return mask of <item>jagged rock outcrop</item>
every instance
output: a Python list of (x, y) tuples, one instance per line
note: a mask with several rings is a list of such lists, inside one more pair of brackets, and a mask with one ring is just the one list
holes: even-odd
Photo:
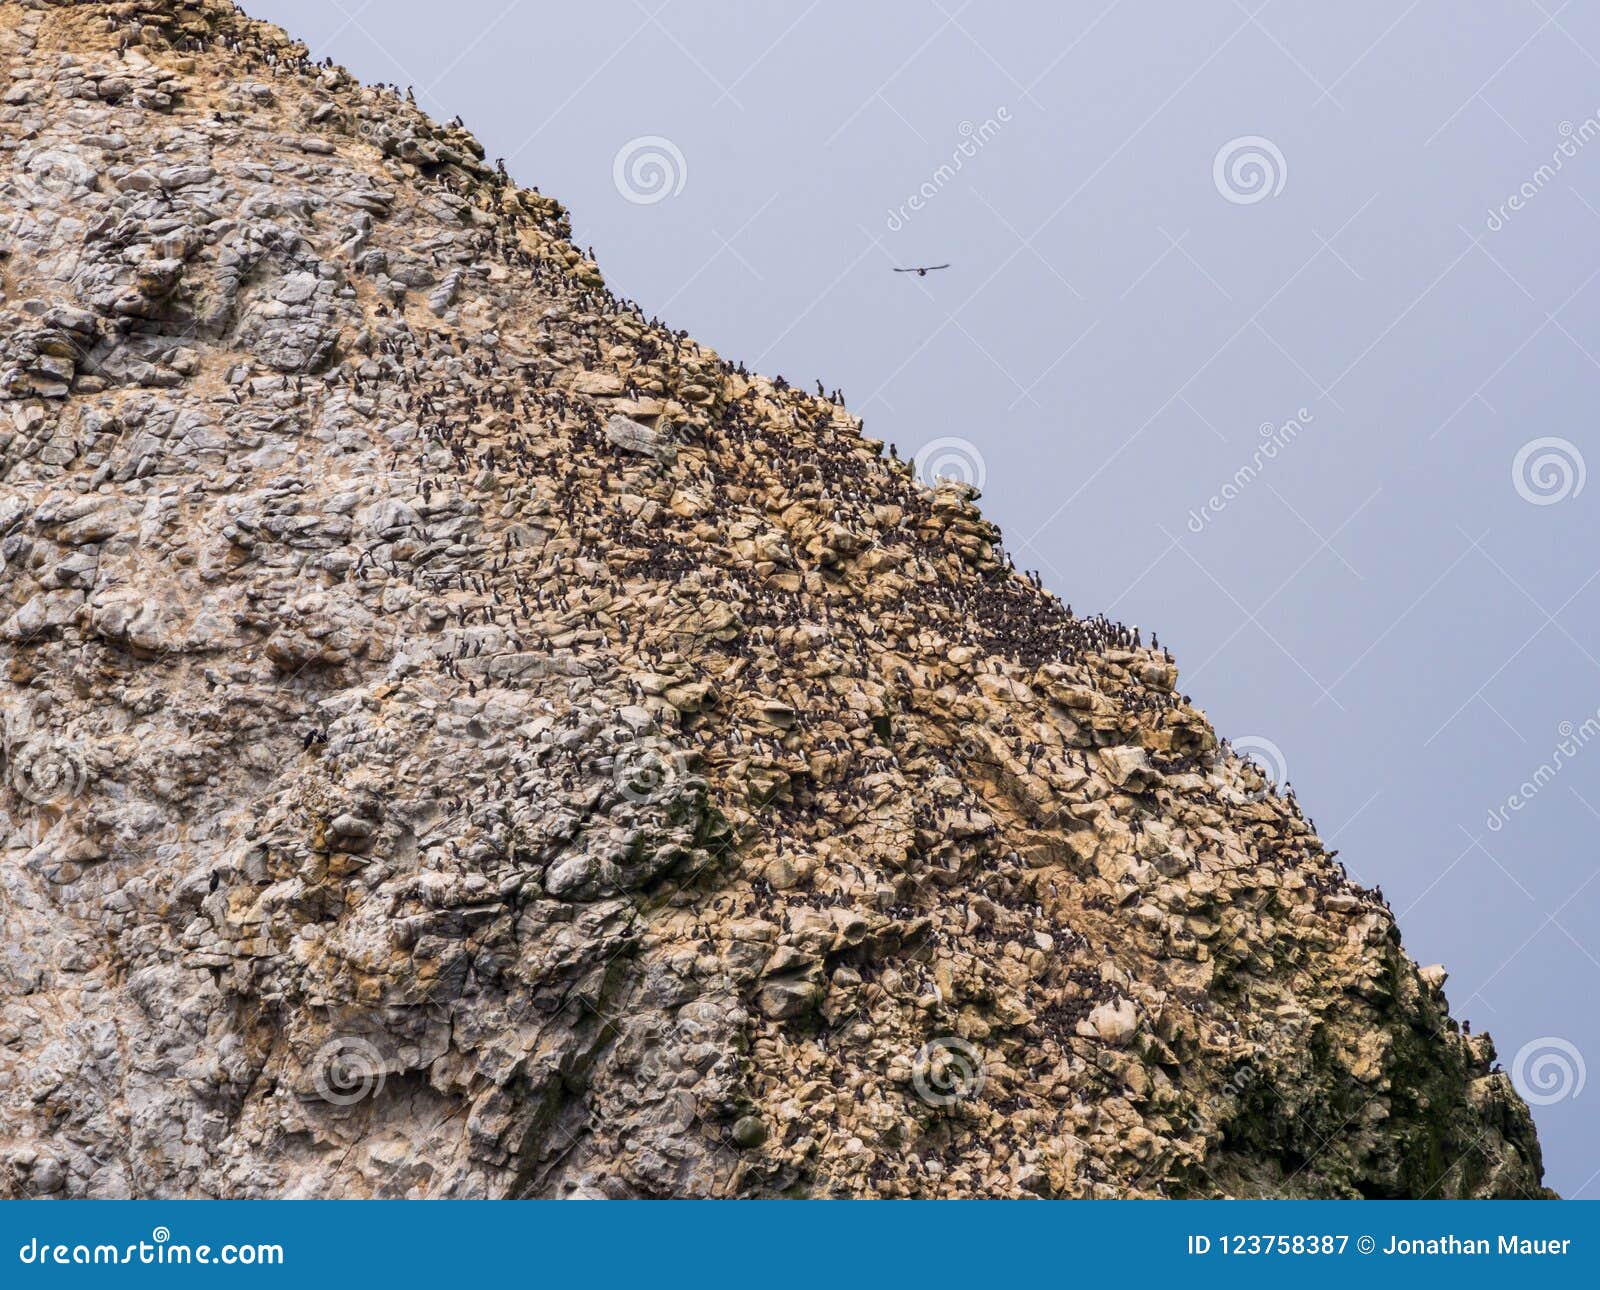
[(1349, 882), (1290, 801), (1218, 741), (1164, 653), (1102, 618), (1083, 619), (1012, 570), (967, 488), (923, 486), (839, 404), (748, 373), (609, 294), (558, 204), (501, 176), (463, 128), (435, 125), (390, 89), (367, 88), (219, 0), (26, 5), (0, 2), (0, 51), (11, 71), (0, 114), (0, 694), (5, 716), (0, 869), (0, 1194), (20, 1196), (1517, 1196), (1541, 1193), (1538, 1142), (1487, 1038), (1457, 1029), (1435, 970), (1418, 973), (1384, 904)]

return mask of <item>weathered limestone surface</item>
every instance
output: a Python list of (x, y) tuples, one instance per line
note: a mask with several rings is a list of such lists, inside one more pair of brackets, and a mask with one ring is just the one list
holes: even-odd
[(1539, 1195), (1539, 1145), (1486, 1037), (1460, 1033), (1436, 972), (1418, 973), (1381, 901), (1350, 883), (1304, 820), (1178, 691), (1171, 659), (1103, 618), (1083, 619), (1013, 572), (965, 488), (926, 489), (840, 406), (738, 368), (609, 294), (554, 201), (506, 181), (462, 128), (435, 125), (390, 90), (367, 88), (219, 0), (0, 4), (0, 292), (0, 691), (5, 719), (0, 866), (0, 1194), (20, 1196)]

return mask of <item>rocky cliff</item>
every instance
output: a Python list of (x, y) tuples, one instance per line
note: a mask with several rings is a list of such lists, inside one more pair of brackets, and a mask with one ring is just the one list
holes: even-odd
[(0, 868), (0, 1194), (19, 1196), (1516, 1196), (1541, 1194), (1539, 1145), (1485, 1035), (1465, 1035), (1447, 1013), (1440, 970), (1415, 968), (1383, 903), (1348, 881), (1295, 806), (1217, 739), (1166, 655), (1105, 618), (1083, 618), (1015, 572), (966, 487), (922, 484), (841, 405), (746, 371), (610, 293), (555, 202), (499, 174), (470, 135), (346, 74), (220, 0), (5, 3), (0, 48), (10, 76), (0, 113), (0, 691), (5, 721)]

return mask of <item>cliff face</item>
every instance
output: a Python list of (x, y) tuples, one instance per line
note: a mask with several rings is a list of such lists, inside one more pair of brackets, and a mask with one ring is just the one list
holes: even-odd
[(0, 636), (6, 755), (0, 803), (0, 1194), (30, 1196), (1153, 1195), (1500, 1196), (1540, 1195), (1540, 1149), (1487, 1037), (1460, 1034), (1434, 971), (1415, 969), (1383, 904), (1349, 882), (1303, 820), (1178, 692), (1170, 658), (1014, 575), (966, 488), (922, 486), (843, 407), (744, 371), (609, 294), (554, 202), (502, 179), (470, 136), (353, 79), (218, 0), (0, 5), (0, 45), (12, 76), (0, 110)]

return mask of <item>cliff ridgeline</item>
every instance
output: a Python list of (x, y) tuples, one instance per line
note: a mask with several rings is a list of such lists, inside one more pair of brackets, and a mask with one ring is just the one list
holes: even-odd
[(1464, 1035), (1446, 1011), (1441, 974), (1407, 959), (1388, 908), (1347, 879), (1300, 815), (1179, 691), (1171, 658), (1105, 618), (1083, 618), (1012, 570), (967, 487), (922, 484), (840, 405), (746, 371), (610, 293), (555, 202), (504, 177), (464, 128), (437, 125), (391, 89), (368, 88), (222, 0), (3, 2), (0, 49), (11, 74), (0, 114), (0, 692), (5, 720), (0, 869), (0, 1196), (1516, 1196), (1544, 1194), (1534, 1127), (1483, 1035)]

